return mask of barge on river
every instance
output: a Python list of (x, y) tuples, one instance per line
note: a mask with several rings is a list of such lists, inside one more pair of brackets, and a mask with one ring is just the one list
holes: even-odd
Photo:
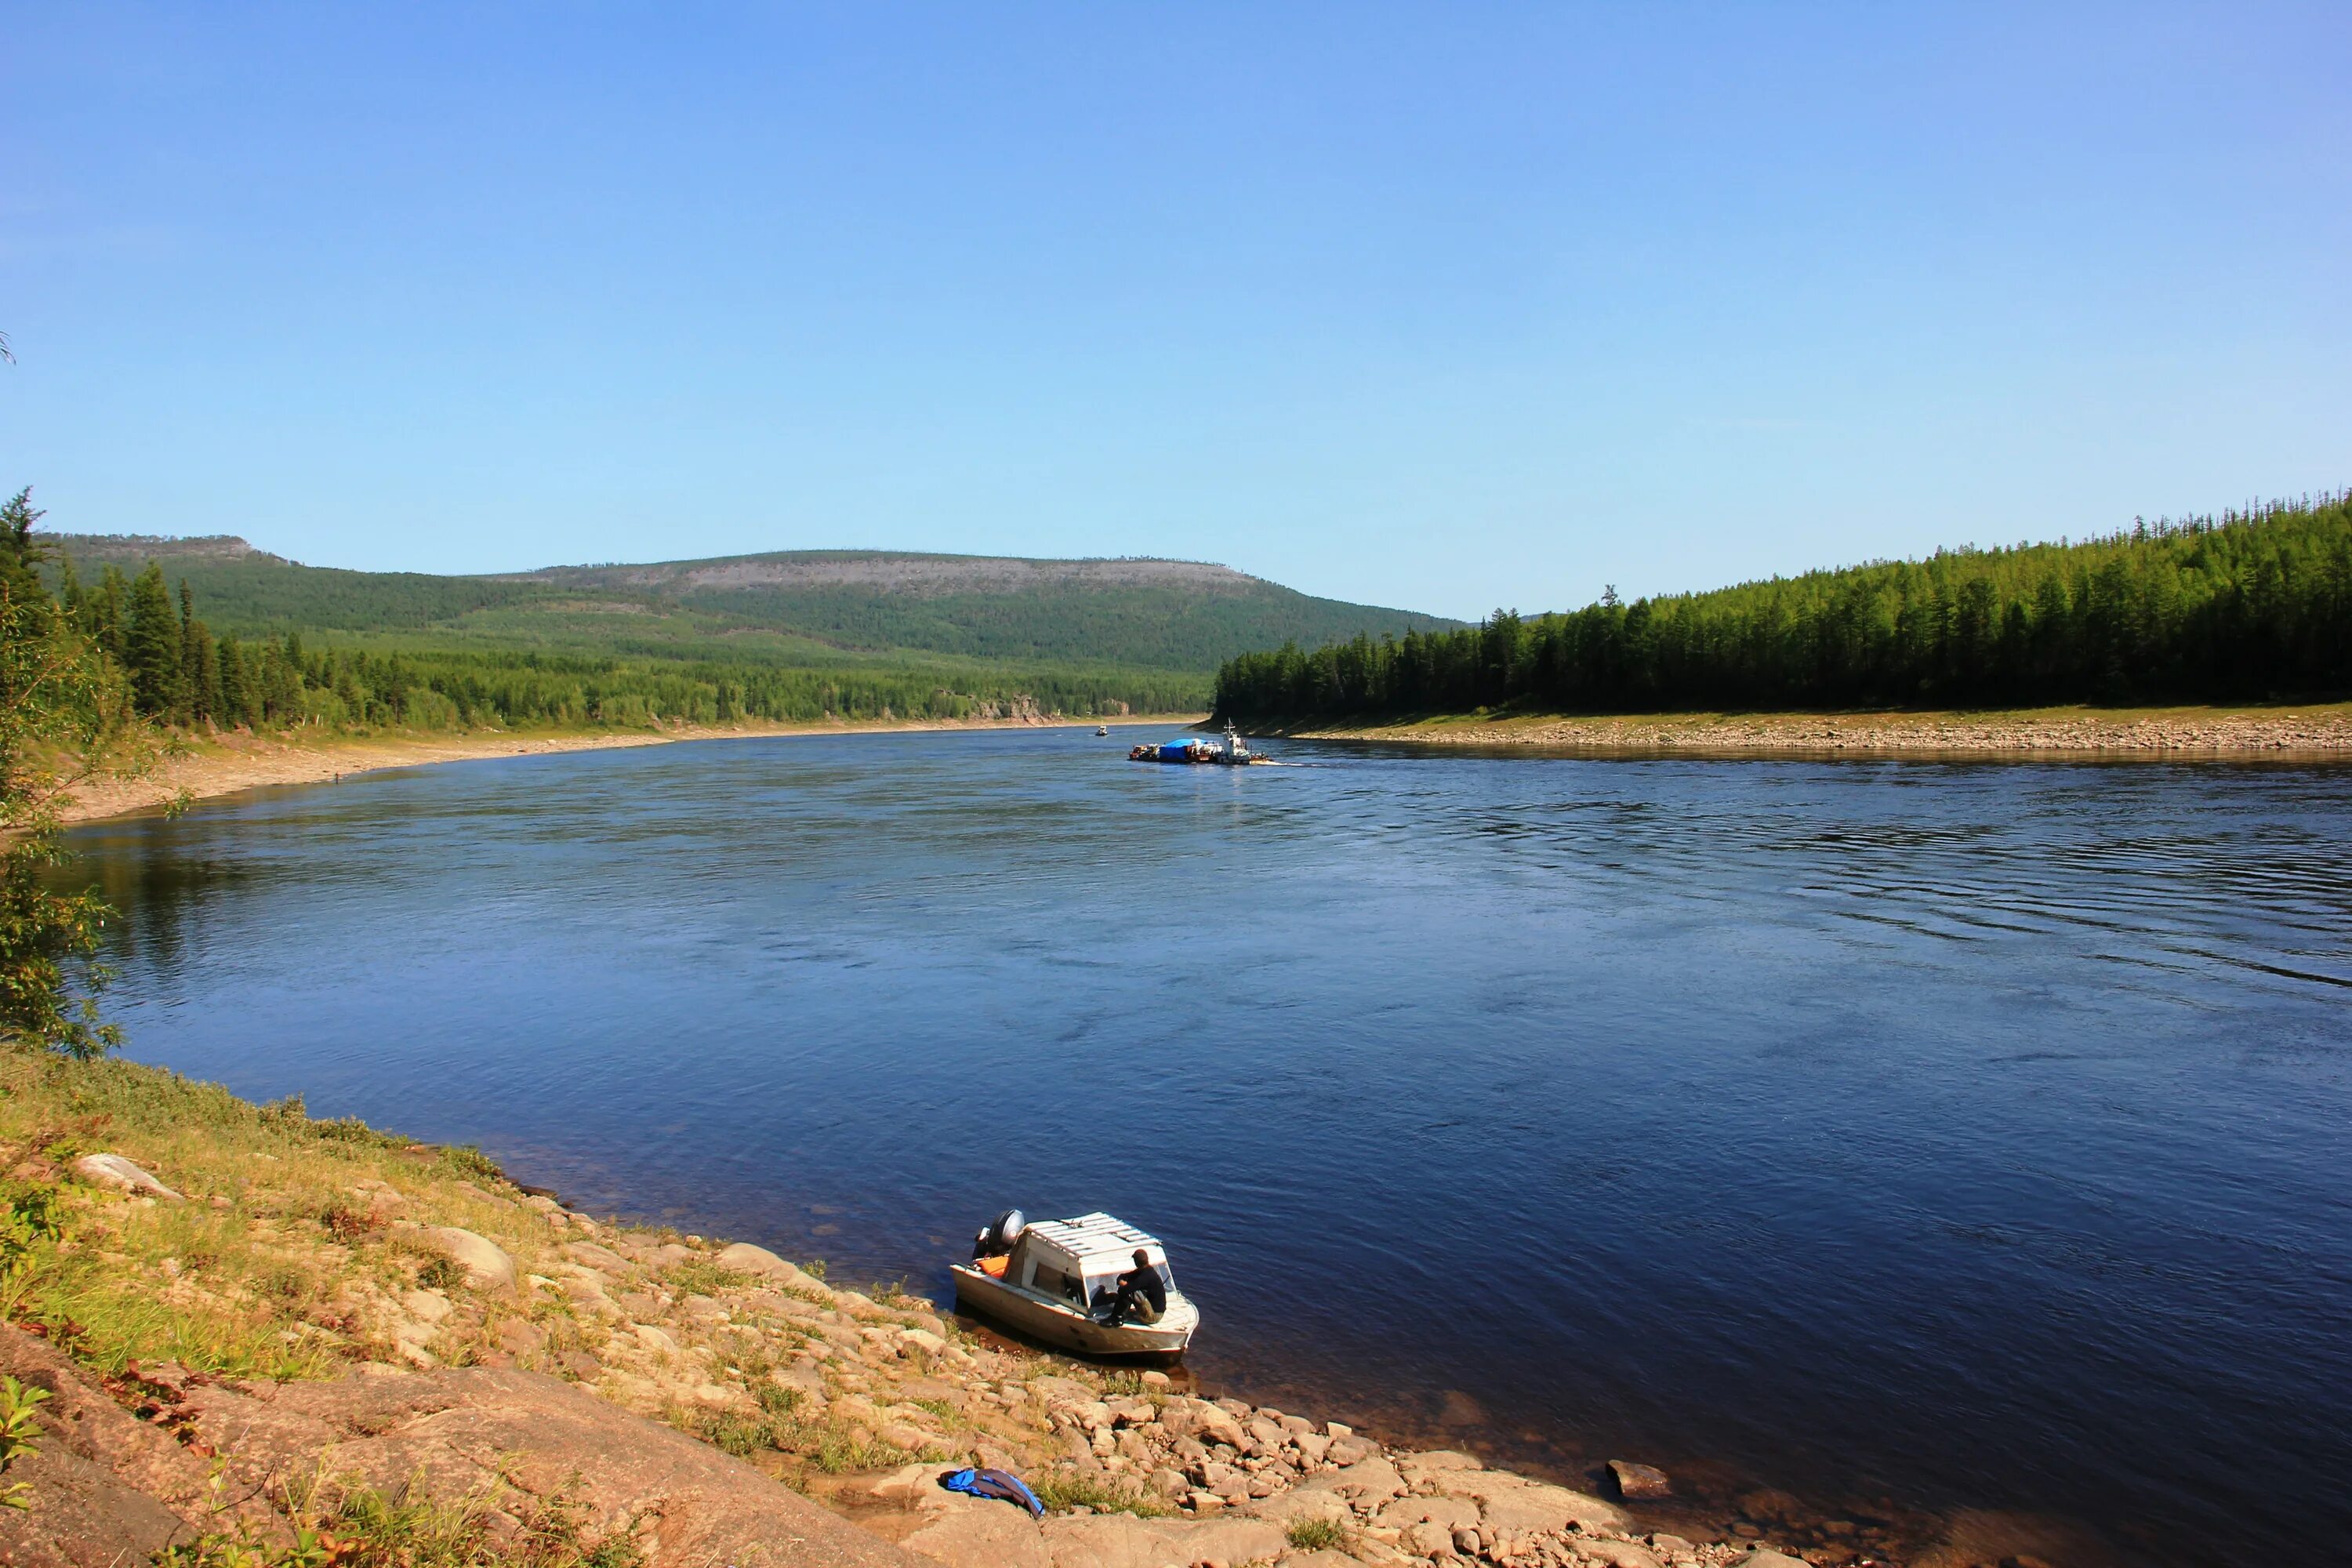
[(1129, 761), (1181, 764), (1245, 765), (1268, 761), (1252, 751), (1232, 723), (1224, 727), (1223, 744), (1206, 740), (1190, 739), (1136, 745), (1129, 752)]

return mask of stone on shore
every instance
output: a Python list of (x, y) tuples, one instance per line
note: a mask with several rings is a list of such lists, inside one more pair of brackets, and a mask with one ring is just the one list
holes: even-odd
[(110, 1152), (85, 1155), (74, 1162), (73, 1169), (76, 1173), (93, 1184), (137, 1194), (151, 1195), (173, 1202), (184, 1201), (183, 1195), (166, 1185), (150, 1173), (123, 1156)]
[(1476, 1499), (1480, 1505), (1483, 1527), (1488, 1533), (1507, 1537), (1565, 1531), (1571, 1521), (1585, 1531), (1622, 1529), (1629, 1521), (1625, 1512), (1605, 1500), (1558, 1486), (1530, 1480), (1504, 1472), (1455, 1470), (1436, 1472), (1428, 1478), (1432, 1489), (1439, 1494)]
[(1652, 1466), (1628, 1461), (1612, 1459), (1607, 1463), (1622, 1497), (1636, 1500), (1671, 1496), (1671, 1482), (1664, 1472)]
[(1811, 1568), (1811, 1565), (1800, 1559), (1766, 1546), (1760, 1546), (1751, 1550), (1734, 1561), (1731, 1568)]
[(719, 1267), (764, 1279), (782, 1287), (819, 1294), (829, 1299), (834, 1292), (795, 1265), (767, 1249), (751, 1244), (737, 1242), (719, 1250), (714, 1260)]
[(515, 1261), (502, 1247), (474, 1232), (457, 1226), (420, 1226), (410, 1233), (430, 1249), (459, 1265), (466, 1272), (467, 1286), (477, 1289), (513, 1290), (519, 1279)]

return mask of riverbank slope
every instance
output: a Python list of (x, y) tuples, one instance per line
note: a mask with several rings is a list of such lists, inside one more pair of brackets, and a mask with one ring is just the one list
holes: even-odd
[[(508, 1180), (477, 1152), (420, 1145), (347, 1121), (314, 1121), (298, 1101), (259, 1107), (154, 1068), (78, 1061), (0, 1051), (0, 1367), (53, 1396), (31, 1413), (37, 1452), (10, 1460), (0, 1484), (26, 1483), (34, 1509), (0, 1514), (0, 1555), (14, 1563), (136, 1562), (200, 1537), (283, 1542), (310, 1527), (352, 1544), (341, 1562), (439, 1565), (509, 1560), (502, 1546), (529, 1536), (541, 1568), (734, 1562), (911, 1568), (1115, 1568), (1167, 1563), (1394, 1568), (1768, 1568), (1904, 1562), (1936, 1568), (2014, 1560), (2085, 1561), (2045, 1528), (1981, 1516), (1947, 1521), (1915, 1552), (1894, 1519), (1807, 1520), (1794, 1499), (1760, 1491), (1731, 1502), (1737, 1521), (1708, 1541), (1673, 1498), (1615, 1497), (1489, 1469), (1468, 1453), (1402, 1451), (1339, 1424), (1198, 1394), (1165, 1374), (1077, 1364), (999, 1338), (901, 1289), (853, 1289), (756, 1247), (594, 1218)], [(1047, 1502), (1045, 1519), (943, 1492), (941, 1471), (974, 1462), (1024, 1474)], [(453, 1546), (437, 1556), (413, 1551), (423, 1519)]]
[(698, 740), (910, 731), (1008, 730), (1087, 726), (1189, 726), (1202, 721), (1202, 714), (1192, 713), (1066, 721), (1044, 717), (961, 721), (861, 722), (801, 726), (767, 725), (688, 726), (640, 731), (589, 730), (542, 731), (381, 732), (366, 735), (320, 735), (287, 739), (232, 732), (187, 742), (139, 776), (95, 781), (78, 789), (59, 815), (68, 823), (96, 820), (268, 786), (329, 782), (358, 773), (507, 755), (638, 747)]
[(1690, 713), (1597, 716), (1498, 712), (1426, 716), (1362, 724), (1318, 721), (1270, 731), (1301, 738), (1401, 742), (1437, 745), (1540, 747), (1605, 752), (1724, 755), (1815, 754), (1957, 755), (2012, 753), (2089, 756), (2352, 760), (2352, 702), (2252, 708), (2179, 707), (2134, 709), (2055, 708), (2006, 711), (1888, 711), (1838, 713)]

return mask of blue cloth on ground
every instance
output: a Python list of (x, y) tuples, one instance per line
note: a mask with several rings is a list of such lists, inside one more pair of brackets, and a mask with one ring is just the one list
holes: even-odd
[(940, 1484), (946, 1489), (980, 1497), (998, 1499), (1022, 1504), (1034, 1517), (1042, 1518), (1046, 1510), (1032, 1490), (1016, 1476), (999, 1468), (965, 1468), (941, 1477)]

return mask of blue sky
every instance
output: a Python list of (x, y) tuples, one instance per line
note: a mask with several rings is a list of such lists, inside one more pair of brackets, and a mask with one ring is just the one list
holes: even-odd
[(312, 563), (445, 571), (827, 546), (1215, 559), (1317, 593), (1458, 614), (1564, 606), (1962, 543), (2054, 536), (2352, 481), (2352, 6), (1309, 5), (1193, 6), (39, 5), (0, 4), (9, 88), (0, 106), (0, 319), (20, 363), (0, 369), (0, 485), (29, 484), (63, 530), (236, 533)]

